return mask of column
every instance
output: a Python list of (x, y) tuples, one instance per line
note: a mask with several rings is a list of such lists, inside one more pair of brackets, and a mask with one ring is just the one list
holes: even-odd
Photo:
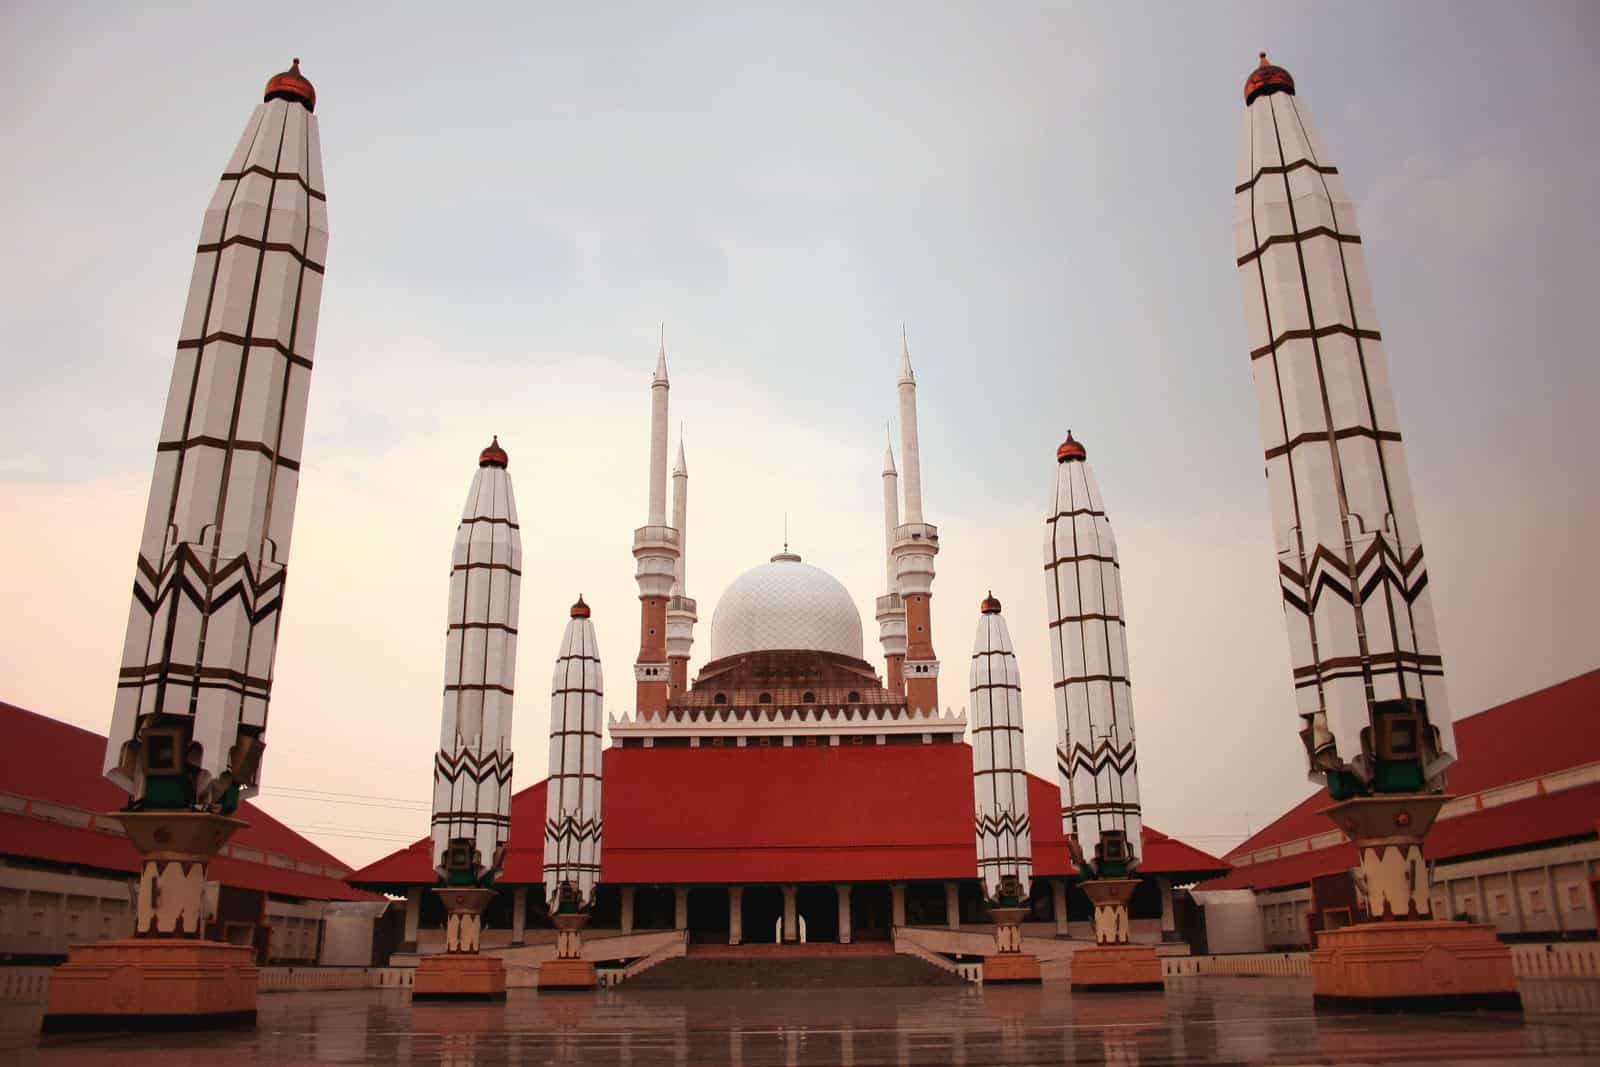
[(674, 928), (678, 930), (688, 930), (688, 901), (689, 887), (680, 886), (673, 889), (675, 909), (674, 920)]
[(1051, 883), (1052, 905), (1057, 937), (1070, 937), (1067, 901), (1067, 887), (1064, 879), (1053, 879)]
[(907, 887), (905, 883), (892, 883), (891, 887), (892, 901), (892, 926), (897, 929), (906, 927), (906, 895)]
[(519, 946), (525, 942), (525, 921), (528, 890), (526, 886), (519, 886), (513, 889), (513, 910), (512, 943)]
[(623, 933), (631, 933), (634, 929), (634, 911), (636, 887), (626, 886), (621, 889), (621, 903), (620, 928)]
[(837, 898), (839, 935), (838, 939), (840, 944), (851, 944), (851, 884), (835, 884)]
[(947, 926), (951, 929), (959, 929), (960, 925), (959, 898), (959, 883), (954, 881), (948, 881), (944, 883), (945, 890)]
[(1555, 924), (1555, 932), (1559, 938), (1565, 939), (1565, 925), (1562, 913), (1561, 903), (1556, 894), (1556, 886), (1551, 868), (1547, 863), (1543, 868), (1545, 877), (1546, 893), (1551, 909)]
[(729, 900), (729, 945), (739, 945), (742, 941), (742, 886), (730, 886), (728, 890)]
[(798, 942), (797, 913), (797, 887), (793, 885), (786, 885), (782, 887), (783, 899), (783, 942)]
[(1156, 880), (1160, 894), (1161, 908), (1161, 934), (1160, 941), (1165, 942), (1175, 942), (1180, 940), (1176, 930), (1171, 879), (1163, 877)]
[(405, 922), (403, 942), (411, 951), (415, 951), (418, 943), (418, 934), (420, 919), (420, 907), (423, 888), (418, 886), (408, 887), (406, 898)]

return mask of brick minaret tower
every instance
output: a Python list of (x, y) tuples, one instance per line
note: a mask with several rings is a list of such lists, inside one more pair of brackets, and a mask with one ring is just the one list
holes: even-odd
[(939, 549), (937, 528), (923, 521), (916, 401), (916, 384), (903, 334), (901, 372), (898, 387), (904, 473), (905, 522), (896, 527), (892, 552), (896, 566), (898, 591), (904, 603), (906, 640), (904, 674), (907, 703), (914, 710), (938, 710), (938, 662), (931, 642), (931, 587), (935, 574), (934, 559)]
[(886, 593), (876, 599), (876, 619), (880, 626), (880, 640), (886, 661), (886, 686), (889, 692), (897, 696), (905, 696), (904, 664), (906, 653), (906, 612), (899, 591), (894, 546), (899, 519), (898, 479), (891, 442), (886, 445), (882, 475), (885, 534), (885, 555), (887, 574)]
[(670, 666), (670, 696), (678, 697), (688, 689), (688, 664), (694, 639), (694, 627), (697, 621), (697, 604), (687, 595), (686, 578), (686, 559), (688, 474), (681, 434), (673, 472), (673, 526), (678, 532), (679, 553), (676, 561), (673, 591), (667, 605), (667, 647)]
[(649, 484), (649, 511), (646, 525), (635, 530), (633, 547), (641, 607), (640, 649), (635, 664), (637, 714), (652, 717), (659, 716), (666, 708), (670, 687), (670, 667), (667, 651), (667, 604), (672, 594), (680, 551), (679, 531), (666, 524), (667, 480), (668, 406), (669, 385), (663, 339), (651, 386), (652, 403)]

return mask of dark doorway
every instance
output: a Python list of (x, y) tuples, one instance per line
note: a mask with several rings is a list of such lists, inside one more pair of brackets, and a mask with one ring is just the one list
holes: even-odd
[(890, 941), (893, 922), (893, 903), (891, 888), (885, 884), (854, 885), (851, 892), (850, 902), (852, 941)]
[(943, 882), (914, 882), (909, 884), (907, 891), (906, 920), (908, 926), (943, 926), (946, 922), (946, 902)]
[(675, 928), (675, 896), (672, 888), (665, 886), (638, 886), (635, 891), (634, 902), (634, 930), (668, 930)]
[(783, 898), (781, 890), (774, 886), (748, 886), (743, 890), (741, 903), (742, 921), (741, 940), (746, 943), (773, 943), (778, 940), (777, 930), (783, 914)]
[(703, 944), (727, 944), (729, 929), (729, 901), (727, 889), (721, 887), (696, 887), (689, 890), (687, 905), (687, 919), (690, 942)]
[(833, 885), (811, 885), (799, 887), (797, 895), (797, 914), (805, 920), (806, 940), (814, 943), (837, 942), (839, 938), (838, 915), (838, 895)]

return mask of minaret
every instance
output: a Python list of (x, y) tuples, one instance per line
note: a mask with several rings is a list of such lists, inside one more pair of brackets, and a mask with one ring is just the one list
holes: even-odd
[(441, 738), (433, 772), (432, 859), (440, 880), (436, 889), (447, 914), (445, 954), (422, 959), (415, 980), (414, 995), (427, 999), (455, 999), (473, 996), (504, 997), (505, 972), (498, 958), (480, 956), (483, 911), (493, 899), (510, 830), (513, 764), (511, 740), (521, 566), (520, 533), (506, 454), (496, 438), (480, 454), (455, 538), (450, 579)]
[(488, 886), (499, 873), (502, 849), (509, 834), (513, 757), (511, 739), (521, 565), (520, 532), (506, 453), (496, 438), (481, 452), (458, 527), (452, 555), (440, 748), (435, 760), (432, 829), (432, 862), (443, 883), (450, 886)]
[(893, 549), (899, 593), (904, 603), (907, 646), (903, 668), (907, 703), (912, 710), (934, 711), (938, 710), (938, 661), (931, 642), (931, 587), (934, 577), (934, 559), (939, 549), (937, 528), (923, 522), (916, 402), (916, 385), (903, 333), (901, 371), (898, 388), (904, 470), (905, 522), (896, 528)]
[(315, 90), (295, 63), (269, 80), (205, 210), (157, 446), (103, 768), (107, 778), (130, 795), (128, 807), (116, 817), (143, 858), (134, 911), (134, 932), (153, 946), (180, 937), (192, 945), (183, 967), (216, 995), (189, 1001), (182, 977), (169, 988), (126, 979), (145, 972), (138, 952), (117, 957), (115, 989), (75, 968), (102, 949), (84, 945), (53, 980), (46, 1028), (73, 1025), (74, 1017), (160, 1016), (174, 1029), (224, 1015), (254, 1016), (253, 954), (240, 961), (234, 948), (201, 940), (208, 929), (202, 900), (208, 861), (241, 824), (227, 816), (258, 788), (300, 468), (328, 234)]
[(633, 547), (641, 608), (640, 648), (635, 664), (637, 715), (655, 717), (665, 711), (670, 690), (671, 677), (667, 646), (667, 603), (672, 594), (680, 551), (679, 532), (666, 524), (668, 411), (669, 387), (663, 338), (651, 386), (652, 398), (648, 525), (635, 530)]
[[(1423, 553), (1390, 382), (1353, 207), (1286, 70), (1268, 64), (1264, 55), (1247, 83), (1235, 204), (1236, 251), (1265, 444), (1265, 461), (1300, 724), (1314, 778), (1326, 777), (1335, 798), (1376, 791), (1441, 789), (1455, 751)], [(1419, 726), (1414, 753), (1396, 760), (1379, 750), (1397, 725), (1403, 732)], [(1425, 892), (1411, 902), (1425, 915), (1430, 905)]]
[(674, 586), (666, 611), (667, 650), (670, 667), (670, 696), (677, 697), (688, 690), (688, 664), (694, 639), (694, 627), (697, 622), (697, 604), (687, 595), (686, 578), (686, 562), (688, 474), (681, 432), (680, 442), (673, 470), (673, 526), (678, 532), (679, 551), (675, 565)]
[(1045, 575), (1058, 724), (1058, 766), (1063, 803), (1063, 829), (1073, 837), (1097, 876), (1120, 877), (1135, 867), (1140, 857), (1140, 821), (1133, 720), (1117, 552), (1096, 479), (1086, 460), (1086, 449), (1069, 434), (1057, 450), (1056, 476), (1050, 511), (1046, 519)]
[(549, 769), (543, 851), (543, 873), (546, 904), (557, 927), (558, 958), (541, 967), (539, 988), (592, 988), (596, 980), (593, 964), (580, 958), (581, 932), (592, 907), (600, 871), (602, 835), (602, 771), (603, 679), (598, 646), (589, 607), (580, 596), (572, 608), (553, 673), (550, 720)]
[(1022, 954), (1021, 922), (1025, 916), (1033, 877), (1032, 844), (1025, 758), (1020, 673), (999, 600), (990, 592), (981, 603), (970, 672), (971, 731), (977, 870), (980, 885), (995, 920), (998, 956), (985, 958), (985, 981), (1040, 981), (1038, 958)]
[(887, 688), (890, 693), (901, 697), (905, 696), (904, 663), (906, 652), (906, 615), (904, 603), (898, 591), (897, 567), (893, 551), (896, 531), (899, 525), (898, 506), (898, 481), (891, 440), (886, 445), (882, 470), (886, 575), (886, 593), (876, 600), (876, 618), (880, 627), (880, 640), (885, 655)]
[[(1264, 52), (1245, 84), (1234, 216), (1236, 255), (1264, 442), (1264, 456), (1299, 725), (1313, 779), (1325, 780), (1334, 805), (1325, 811), (1358, 846), (1357, 888), (1373, 920), (1428, 920), (1433, 909), (1422, 840), (1445, 801), (1445, 769), (1455, 760), (1455, 746), (1424, 555), (1381, 336), (1353, 206), (1288, 72), (1269, 63)], [(1414, 968), (1415, 975), (1456, 972), (1434, 965), (1455, 951), (1494, 953), (1500, 973), (1492, 985), (1474, 988), (1459, 974), (1451, 987), (1362, 976), (1353, 983), (1313, 960), (1318, 996), (1370, 996), (1373, 988), (1420, 998), (1473, 993), (1516, 999), (1508, 957), (1488, 928), (1440, 921), (1428, 932), (1394, 935), (1391, 923), (1355, 924), (1334, 934), (1351, 954), (1378, 957), (1427, 944), (1428, 966)]]
[(1069, 434), (1056, 451), (1056, 473), (1046, 525), (1045, 577), (1058, 729), (1057, 756), (1063, 824), (1072, 858), (1084, 880), (1080, 884), (1095, 906), (1094, 929), (1098, 953), (1075, 958), (1072, 979), (1076, 988), (1138, 989), (1160, 984), (1161, 972), (1152, 947), (1130, 945), (1128, 903), (1139, 882), (1131, 875), (1143, 856), (1134, 728), (1117, 549), (1096, 479), (1086, 460), (1086, 449)]

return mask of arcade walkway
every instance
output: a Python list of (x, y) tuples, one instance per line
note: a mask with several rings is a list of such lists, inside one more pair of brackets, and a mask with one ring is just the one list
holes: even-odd
[(552, 996), (517, 990), (504, 1005), (415, 1005), (400, 991), (262, 995), (258, 1030), (229, 1034), (53, 1038), (42, 1047), (36, 1033), (42, 1006), (0, 1005), (0, 1062), (21, 1065), (100, 1064), (109, 1067), (172, 1067), (306, 1063), (490, 1066), (516, 1063), (679, 1065), (725, 1063), (755, 1067), (794, 1064), (1017, 1064), (1081, 1062), (1132, 1066), (1201, 1062), (1262, 1063), (1481, 1062), (1543, 1064), (1594, 1062), (1600, 1055), (1600, 982), (1553, 980), (1523, 982), (1528, 1015), (1484, 1014), (1420, 1017), (1313, 1014), (1308, 980), (1170, 979), (1166, 993), (1071, 996), (1066, 986), (787, 990), (629, 990)]

